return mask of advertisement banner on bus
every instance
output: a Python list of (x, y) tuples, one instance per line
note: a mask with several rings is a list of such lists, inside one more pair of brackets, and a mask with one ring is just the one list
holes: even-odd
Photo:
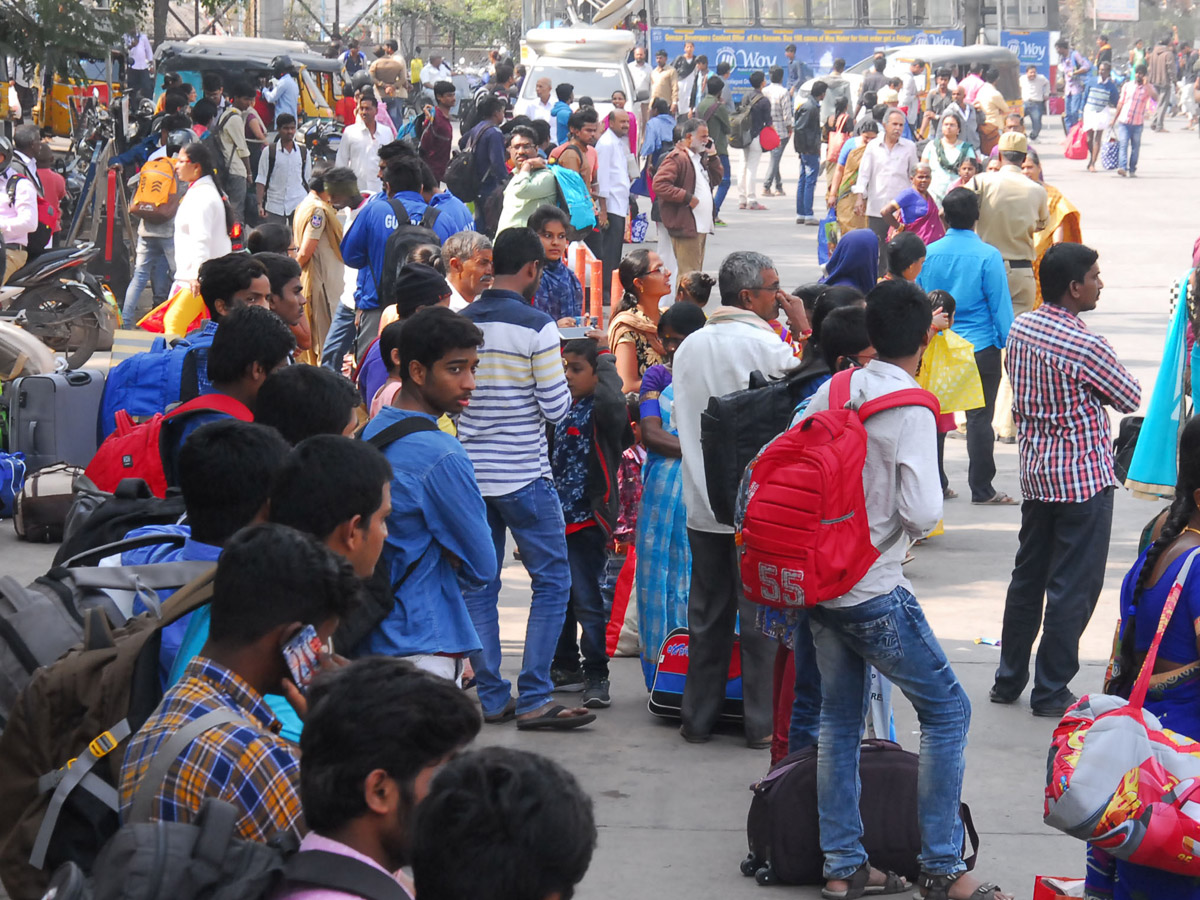
[(1053, 52), (1054, 41), (1057, 37), (1057, 32), (1043, 31), (1021, 31), (1005, 30), (1001, 32), (1000, 46), (1007, 48), (1017, 56), (1020, 64), (1022, 78), (1028, 65), (1036, 65), (1039, 74), (1053, 80), (1051, 66), (1057, 62), (1057, 56)]
[(706, 55), (713, 73), (721, 61), (733, 65), (730, 83), (735, 97), (749, 89), (749, 75), (756, 70), (768, 71), (775, 64), (787, 69), (788, 62), (784, 54), (786, 45), (795, 44), (797, 51), (796, 57), (802, 64), (802, 80), (831, 71), (834, 58), (843, 58), (851, 66), (876, 52), (911, 45), (963, 45), (962, 29), (863, 29), (701, 28), (660, 26), (651, 28), (651, 50), (666, 49), (671, 60), (682, 53), (685, 41), (693, 41), (697, 55)]

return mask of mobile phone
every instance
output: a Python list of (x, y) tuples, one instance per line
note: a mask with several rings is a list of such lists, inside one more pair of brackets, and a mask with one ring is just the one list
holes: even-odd
[(325, 650), (313, 625), (306, 625), (294, 636), (283, 645), (282, 652), (292, 680), (303, 694), (312, 680), (320, 666), (320, 655)]

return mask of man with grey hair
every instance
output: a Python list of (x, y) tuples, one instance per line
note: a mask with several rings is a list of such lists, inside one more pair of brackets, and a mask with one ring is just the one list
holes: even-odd
[(680, 273), (702, 271), (707, 236), (714, 231), (713, 185), (719, 184), (723, 176), (723, 168), (710, 139), (707, 125), (702, 119), (692, 118), (684, 121), (680, 127), (682, 136), (670, 153), (663, 157), (653, 178), (653, 188), (658, 200), (662, 227), (667, 230)]
[[(755, 610), (742, 596), (733, 528), (717, 522), (709, 503), (700, 436), (700, 418), (710, 399), (747, 388), (750, 375), (756, 369), (769, 378), (778, 378), (800, 365), (790, 345), (780, 339), (769, 323), (782, 311), (793, 334), (801, 334), (809, 327), (802, 302), (781, 289), (778, 271), (770, 257), (749, 250), (731, 253), (720, 266), (718, 281), (722, 305), (710, 315), (705, 327), (689, 336), (674, 357), (675, 418), (678, 423), (689, 543), (692, 556), (691, 592), (688, 600), (689, 668), (681, 709), (683, 737), (690, 742), (707, 742), (721, 712), (738, 612), (745, 624), (755, 621)], [(772, 680), (774, 644), (755, 628), (743, 627), (741, 637), (745, 737), (750, 748), (768, 747), (773, 733)]]
[(854, 209), (855, 215), (866, 215), (869, 228), (876, 234), (879, 244), (878, 272), (881, 277), (886, 271), (886, 249), (888, 226), (881, 214), (882, 208), (911, 186), (911, 177), (918, 160), (914, 142), (902, 137), (906, 122), (904, 111), (894, 108), (888, 110), (884, 117), (882, 134), (868, 144), (861, 161), (858, 178), (852, 189), (858, 196)]
[(487, 236), (477, 231), (468, 230), (457, 233), (446, 239), (442, 246), (442, 258), (446, 267), (446, 279), (451, 289), (450, 309), (459, 313), (476, 299), (483, 290), (491, 287), (494, 281), (492, 242)]

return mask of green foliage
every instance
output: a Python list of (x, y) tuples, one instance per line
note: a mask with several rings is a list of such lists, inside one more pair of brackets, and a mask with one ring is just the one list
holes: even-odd
[(395, 26), (407, 25), (414, 19), (431, 22), (436, 30), (447, 36), (453, 35), (454, 43), (460, 46), (483, 46), (499, 41), (515, 52), (520, 36), (521, 0), (398, 0), (380, 15), (380, 21)]
[(118, 6), (112, 10), (102, 10), (80, 0), (4, 0), (0, 5), (0, 54), (12, 56), (22, 65), (32, 70), (37, 65), (47, 66), (61, 74), (80, 74), (80, 58), (103, 59), (110, 49), (121, 47), (122, 34), (134, 24), (137, 10), (136, 5)]

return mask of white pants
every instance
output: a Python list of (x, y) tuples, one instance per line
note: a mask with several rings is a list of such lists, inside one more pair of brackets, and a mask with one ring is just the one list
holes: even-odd
[(739, 182), (739, 189), (740, 201), (744, 204), (756, 200), (756, 186), (758, 166), (762, 152), (761, 146), (758, 136), (742, 151), (743, 162)]
[(461, 687), (462, 659), (437, 655), (415, 655), (402, 658), (411, 663), (418, 669), (453, 682)]

